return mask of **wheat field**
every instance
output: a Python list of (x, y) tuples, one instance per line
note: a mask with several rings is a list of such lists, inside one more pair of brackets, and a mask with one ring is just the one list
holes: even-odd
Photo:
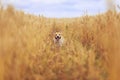
[[(22, 11), (15, 10), (14, 7), (13, 7), (9, 5), (5, 10), (1, 5), (0, 10), (0, 80), (119, 80), (120, 70), (120, 63), (119, 65), (120, 57), (120, 14), (115, 11), (109, 11), (103, 14), (95, 15), (97, 16), (92, 16), (84, 15), (83, 17), (69, 18), (59, 18), (61, 19), (53, 18), (47, 18), (43, 16), (37, 16), (30, 14), (26, 14)], [(62, 32), (63, 36), (65, 37), (66, 43), (59, 49), (55, 48), (53, 42), (53, 32), (58, 31)]]

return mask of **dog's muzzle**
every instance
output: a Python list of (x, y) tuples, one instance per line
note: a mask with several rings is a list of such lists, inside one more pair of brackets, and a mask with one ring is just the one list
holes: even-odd
[(58, 40), (62, 38), (60, 36), (56, 36), (55, 39)]

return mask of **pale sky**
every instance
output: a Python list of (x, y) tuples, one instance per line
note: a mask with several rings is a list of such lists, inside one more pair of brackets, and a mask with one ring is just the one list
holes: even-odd
[[(43, 15), (47, 17), (59, 17), (57, 18), (66, 17), (78, 17), (84, 15), (87, 11), (87, 14), (92, 15), (98, 14), (100, 13), (104, 13), (106, 10), (106, 0), (2, 0), (3, 5), (6, 6), (8, 4), (12, 4), (16, 9), (26, 11), (24, 12), (29, 13), (37, 15)], [(115, 3), (119, 5), (120, 5), (120, 0), (116, 0), (116, 2)]]

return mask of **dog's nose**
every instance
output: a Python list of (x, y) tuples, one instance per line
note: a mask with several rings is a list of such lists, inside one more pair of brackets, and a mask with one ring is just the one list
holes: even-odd
[(57, 38), (60, 38), (58, 35)]

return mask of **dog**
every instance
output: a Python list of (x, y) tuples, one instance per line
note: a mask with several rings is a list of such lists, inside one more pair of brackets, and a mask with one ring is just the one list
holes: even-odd
[(57, 47), (59, 47), (63, 46), (64, 42), (64, 37), (63, 37), (61, 32), (55, 32), (53, 39), (54, 43)]

